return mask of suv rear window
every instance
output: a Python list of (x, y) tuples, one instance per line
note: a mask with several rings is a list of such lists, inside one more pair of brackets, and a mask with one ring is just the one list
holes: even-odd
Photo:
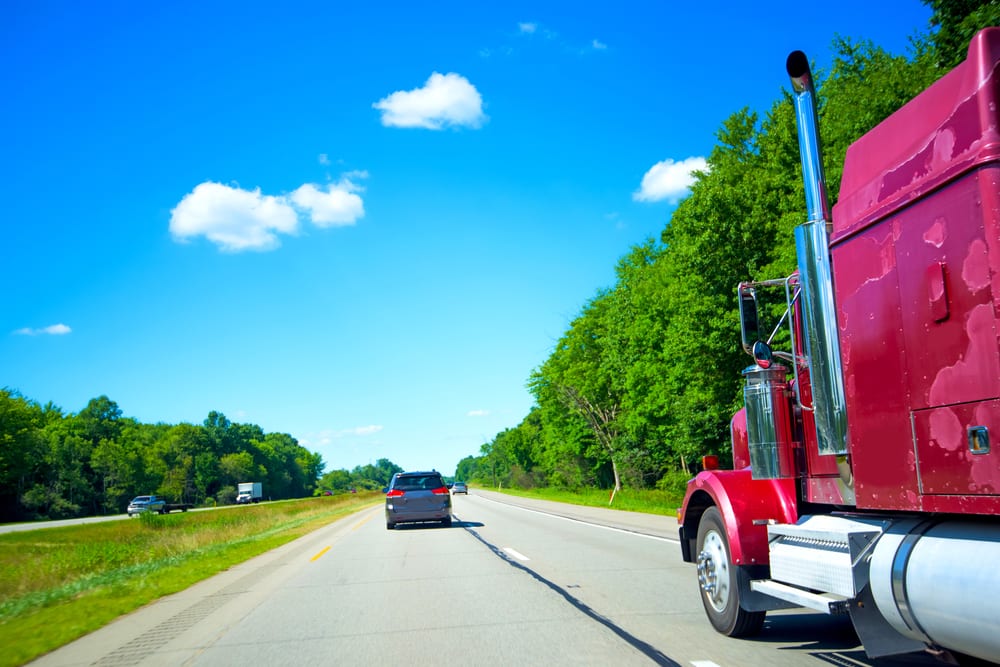
[(439, 474), (416, 474), (414, 475), (398, 475), (392, 485), (392, 488), (404, 491), (425, 490), (431, 490), (440, 488), (445, 486), (441, 477)]

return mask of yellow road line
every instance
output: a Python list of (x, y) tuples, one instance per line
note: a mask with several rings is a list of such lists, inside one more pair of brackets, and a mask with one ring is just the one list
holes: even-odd
[[(372, 518), (375, 514), (370, 514), (363, 519), (352, 526), (352, 530), (356, 530)], [(322, 557), (323, 555), (331, 549), (331, 547), (327, 546), (318, 553), (311, 558), (311, 561), (315, 561)]]

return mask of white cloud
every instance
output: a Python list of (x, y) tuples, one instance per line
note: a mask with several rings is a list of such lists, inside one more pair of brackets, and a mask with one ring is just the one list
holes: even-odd
[(370, 436), (382, 431), (384, 427), (380, 425), (370, 425), (366, 426), (363, 426), (340, 430), (335, 433), (333, 437), (360, 436)]
[(490, 414), (489, 410), (478, 409), (476, 410), (472, 410), (467, 413), (467, 417), (484, 417)]
[[(319, 227), (323, 227), (353, 225), (358, 219), (364, 216), (364, 206), (361, 198), (356, 192), (364, 190), (346, 176), (337, 184), (331, 184), (322, 189), (313, 184), (303, 184), (291, 194), (291, 200), (296, 206), (308, 212), (312, 223)], [(356, 177), (368, 176), (363, 172), (351, 172)]]
[(605, 50), (608, 48), (606, 44), (596, 39), (592, 40), (592, 47), (596, 50)]
[(704, 157), (690, 157), (679, 162), (669, 159), (659, 162), (649, 169), (643, 177), (640, 188), (633, 195), (633, 200), (638, 201), (653, 202), (665, 200), (675, 203), (688, 194), (690, 187), (695, 183), (694, 171), (708, 171), (708, 165)]
[(536, 22), (519, 22), (517, 31), (518, 35), (525, 36), (532, 39), (536, 36), (550, 41), (559, 39), (559, 33)]
[[(314, 450), (331, 449), (341, 452), (364, 452), (370, 447), (376, 447), (381, 446), (381, 440), (376, 435), (382, 431), (384, 427), (380, 425), (369, 425), (337, 430), (327, 429), (294, 435), (301, 446)], [(363, 442), (356, 438), (366, 438)]]
[(13, 331), (14, 335), (26, 335), (30, 336), (43, 335), (67, 335), (73, 330), (65, 324), (60, 323), (41, 328), (24, 328)]
[(262, 195), (259, 189), (251, 191), (212, 182), (204, 182), (195, 187), (172, 211), (169, 229), (176, 240), (183, 242), (193, 237), (204, 236), (225, 251), (234, 252), (249, 250), (269, 250), (280, 246), (276, 233), (295, 234), (298, 228), (298, 219), (294, 210), (284, 197)]
[(258, 188), (252, 191), (212, 182), (201, 183), (172, 210), (169, 229), (176, 241), (185, 242), (194, 237), (203, 236), (226, 252), (259, 251), (272, 250), (280, 246), (278, 234), (297, 234), (300, 224), (299, 214), (307, 215), (311, 223), (320, 228), (351, 225), (364, 215), (364, 205), (359, 193), (364, 189), (354, 181), (369, 177), (366, 171), (352, 171), (342, 176), (338, 183), (326, 185), (304, 184), (287, 196), (264, 195)]
[(488, 119), (482, 109), (482, 99), (478, 91), (467, 79), (456, 73), (441, 74), (434, 71), (423, 87), (408, 91), (397, 91), (371, 105), (382, 112), (381, 124), (388, 127), (421, 128), (438, 130), (448, 126), (463, 126), (477, 128)]
[(324, 153), (319, 155), (318, 160), (321, 165), (328, 166), (331, 164), (329, 157), (327, 154)]

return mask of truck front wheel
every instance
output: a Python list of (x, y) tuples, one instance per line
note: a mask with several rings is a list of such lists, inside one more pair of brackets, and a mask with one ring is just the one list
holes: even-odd
[(740, 591), (749, 589), (749, 576), (745, 568), (732, 564), (727, 534), (719, 509), (713, 506), (705, 511), (699, 524), (697, 539), (697, 556), (698, 578), (703, 605), (710, 621), (718, 632), (731, 637), (743, 637), (756, 634), (762, 627), (766, 611), (749, 612), (740, 607)]

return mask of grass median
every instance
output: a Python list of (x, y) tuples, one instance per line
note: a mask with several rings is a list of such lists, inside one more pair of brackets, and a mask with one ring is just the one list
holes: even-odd
[(0, 648), (0, 666), (21, 665), (90, 632), (158, 598), (175, 593), (228, 568), (284, 544), (380, 500), (382, 494), (367, 493), (277, 502), (206, 512), (192, 512), (166, 515), (144, 514), (135, 519), (0, 534)]
[(683, 500), (683, 493), (648, 489), (627, 489), (617, 492), (612, 498), (610, 490), (590, 489), (572, 490), (549, 488), (526, 489), (506, 488), (494, 488), (483, 486), (484, 489), (527, 498), (533, 498), (593, 507), (598, 507), (671, 516), (675, 516)]

